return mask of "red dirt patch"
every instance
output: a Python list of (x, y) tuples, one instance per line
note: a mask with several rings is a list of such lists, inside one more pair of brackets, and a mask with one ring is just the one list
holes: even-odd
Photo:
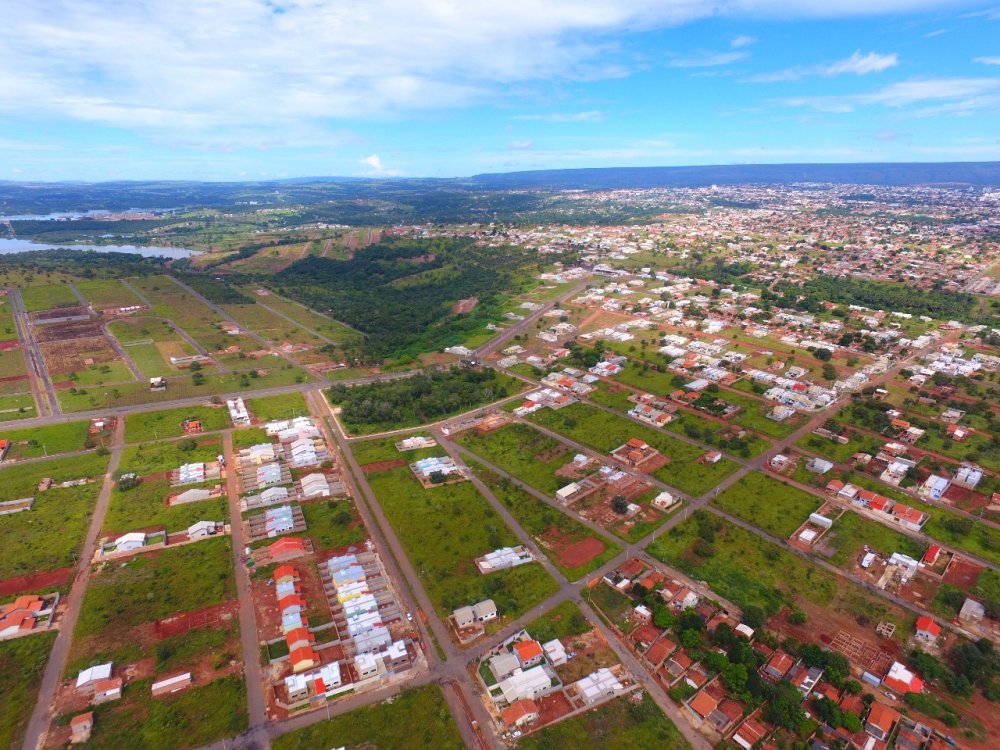
[(72, 566), (60, 569), (11, 578), (0, 581), (0, 596), (12, 595), (35, 591), (46, 588), (63, 586), (71, 580), (76, 570)]
[(534, 725), (540, 727), (558, 720), (572, 711), (572, 706), (569, 701), (564, 692), (560, 691), (543, 697), (536, 701), (539, 711), (539, 718)]
[(154, 625), (154, 632), (157, 639), (163, 639), (184, 633), (192, 629), (207, 627), (218, 627), (235, 616), (238, 605), (236, 601), (231, 601), (196, 610), (177, 614), (158, 621)]
[(0, 341), (0, 351), (6, 351), (16, 349), (20, 347), (19, 339), (12, 339), (8, 340)]
[(547, 548), (552, 549), (563, 566), (571, 568), (586, 564), (605, 551), (605, 544), (596, 537), (588, 537), (572, 544), (568, 542), (565, 535), (557, 527), (552, 527), (545, 532), (541, 538)]
[[(0, 378), (0, 382), (4, 383), (9, 382), (19, 381), (28, 379), (28, 375), (21, 375), (19, 376), (12, 376)], [(4, 351), (1, 348), (0, 351)]]
[(984, 568), (955, 554), (943, 577), (946, 582), (955, 586), (963, 590), (967, 590), (974, 586)]
[(362, 468), (363, 473), (367, 474), (379, 472), (407, 465), (407, 461), (404, 459), (396, 459), (392, 460), (363, 465)]
[(478, 298), (474, 297), (459, 300), (452, 306), (452, 314), (462, 314), (470, 312), (475, 308), (478, 303)]

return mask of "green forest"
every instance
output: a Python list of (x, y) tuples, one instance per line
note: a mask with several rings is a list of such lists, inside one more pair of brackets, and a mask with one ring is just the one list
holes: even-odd
[[(375, 244), (356, 253), (349, 261), (312, 257), (297, 261), (274, 278), (275, 291), (343, 321), (367, 335), (360, 355), (370, 361), (388, 358), (412, 357), (460, 343), (488, 322), (500, 318), (500, 307), (507, 293), (524, 290), (533, 282), (527, 273), (536, 266), (536, 255), (516, 248), (482, 248), (466, 240), (436, 239)], [(468, 314), (454, 314), (451, 309), (458, 300), (476, 297), (479, 304)]]

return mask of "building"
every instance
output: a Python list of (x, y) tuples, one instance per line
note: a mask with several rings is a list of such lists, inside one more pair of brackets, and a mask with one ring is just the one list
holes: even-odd
[(325, 475), (317, 472), (306, 475), (301, 478), (300, 483), (301, 492), (303, 498), (327, 497), (331, 496), (331, 489), (329, 484)]
[(924, 681), (900, 662), (893, 662), (887, 675), (883, 678), (882, 683), (891, 689), (902, 694), (913, 692), (921, 693)]
[(544, 658), (544, 652), (540, 644), (534, 640), (528, 640), (526, 641), (518, 641), (513, 646), (513, 652), (517, 657), (519, 665), (524, 669), (534, 666), (543, 662)]
[(771, 656), (762, 669), (762, 674), (766, 677), (774, 681), (778, 681), (784, 678), (792, 668), (794, 662), (791, 656), (781, 650), (777, 650)]
[(501, 712), (501, 718), (505, 726), (519, 728), (525, 725), (536, 721), (540, 716), (537, 704), (533, 700), (523, 699), (514, 702)]
[(487, 599), (472, 606), (472, 610), (473, 618), (478, 622), (485, 622), (498, 618), (498, 611), (493, 599)]
[(74, 716), (70, 721), (70, 727), (71, 735), (70, 740), (71, 744), (81, 744), (86, 742), (90, 739), (94, 723), (93, 711), (88, 712)]
[(568, 657), (564, 647), (560, 640), (554, 639), (541, 645), (545, 653), (546, 657), (553, 666), (559, 666), (567, 662)]
[(92, 703), (96, 705), (120, 699), (121, 697), (123, 681), (121, 677), (97, 680), (94, 684)]
[(941, 634), (941, 627), (929, 617), (925, 615), (918, 618), (915, 625), (915, 637), (920, 640), (926, 643), (934, 643)]
[(738, 728), (732, 736), (732, 741), (745, 750), (750, 750), (765, 738), (768, 732), (767, 728), (756, 718), (756, 714), (748, 717)]
[(112, 663), (110, 663), (92, 666), (81, 671), (78, 675), (75, 686), (77, 691), (83, 693), (92, 693), (97, 682), (110, 679), (112, 671)]
[(188, 538), (192, 540), (204, 538), (215, 535), (217, 531), (218, 525), (215, 521), (198, 521), (187, 529)]
[(601, 668), (578, 681), (574, 684), (584, 702), (589, 705), (604, 699), (616, 696), (624, 691), (624, 687), (613, 672), (607, 668)]
[(158, 697), (162, 695), (170, 694), (191, 686), (193, 683), (191, 672), (184, 672), (167, 677), (153, 683), (151, 687), (151, 693), (153, 697)]
[(516, 655), (508, 652), (504, 652), (491, 658), (489, 662), (489, 668), (491, 672), (498, 681), (504, 680), (520, 668), (519, 662)]
[(114, 540), (115, 551), (120, 552), (126, 552), (140, 549), (146, 545), (147, 535), (142, 532), (131, 532), (121, 536)]
[(500, 698), (509, 704), (522, 699), (529, 699), (533, 700), (544, 696), (554, 690), (553, 677), (543, 664), (526, 670), (517, 668), (506, 678), (499, 683)]
[(522, 545), (514, 547), (504, 547), (489, 553), (475, 560), (478, 570), (484, 575), (495, 571), (518, 566), (535, 560), (530, 552)]
[(881, 703), (873, 702), (865, 724), (865, 732), (879, 741), (887, 741), (895, 724), (900, 718), (900, 714), (894, 709)]

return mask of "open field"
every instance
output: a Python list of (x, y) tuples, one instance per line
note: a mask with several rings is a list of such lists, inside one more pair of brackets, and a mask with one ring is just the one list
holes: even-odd
[(214, 461), (221, 452), (221, 443), (218, 437), (195, 436), (191, 438), (166, 442), (133, 444), (125, 448), (120, 464), (121, 472), (133, 472), (141, 476), (157, 473), (166, 472), (188, 463)]
[(87, 443), (89, 422), (85, 421), (61, 423), (6, 431), (3, 437), (12, 443), (7, 455), (7, 460), (37, 457), (85, 449)]
[(226, 304), (220, 306), (229, 316), (250, 330), (256, 333), (274, 346), (280, 346), (286, 343), (308, 346), (314, 349), (324, 345), (324, 341), (268, 309), (255, 304)]
[(577, 403), (556, 411), (543, 409), (530, 416), (531, 420), (602, 453), (607, 453), (634, 437), (642, 440), (670, 458), (670, 463), (653, 473), (655, 477), (692, 495), (700, 495), (709, 490), (739, 467), (734, 462), (724, 459), (714, 464), (703, 464), (698, 461), (706, 451), (644, 425), (634, 423), (626, 418), (609, 413), (583, 403)]
[(467, 482), (425, 490), (406, 466), (369, 475), (368, 480), (440, 615), (447, 616), (457, 607), (493, 597), (502, 617), (516, 617), (557, 591), (557, 583), (536, 563), (530, 563), (484, 576), (479, 573), (473, 559), (501, 547), (520, 543), (515, 536), (471, 483)]
[(574, 601), (564, 601), (549, 610), (538, 618), (529, 623), (525, 628), (535, 640), (541, 643), (554, 639), (568, 639), (585, 633), (591, 630), (592, 626)]
[(808, 518), (809, 514), (817, 510), (823, 503), (820, 499), (804, 491), (758, 472), (750, 472), (712, 501), (713, 505), (754, 525), (780, 538), (787, 538)]
[(90, 579), (74, 637), (95, 635), (109, 628), (133, 626), (163, 618), (175, 613), (201, 608), (230, 599), (235, 595), (229, 538), (203, 540), (195, 544), (140, 555), (126, 561), (110, 563)]
[[(115, 320), (109, 324), (108, 329), (121, 345), (145, 377), (151, 377), (175, 375), (183, 371), (169, 363), (171, 357), (186, 357), (196, 354), (195, 349), (172, 329), (166, 321), (160, 319), (142, 316)], [(213, 369), (214, 365), (203, 363), (203, 369)]]
[(34, 399), (30, 393), (22, 393), (22, 394), (10, 396), (0, 396), (0, 418), (7, 421), (32, 418), (37, 416)]
[(887, 557), (896, 551), (919, 560), (928, 545), (911, 538), (884, 525), (864, 518), (858, 514), (850, 511), (843, 514), (823, 537), (822, 542), (824, 547), (831, 547), (836, 550), (830, 561), (840, 566), (846, 566), (852, 562), (858, 562), (865, 545)]
[(439, 446), (402, 452), (395, 447), (395, 443), (407, 437), (431, 437), (430, 433), (417, 430), (413, 432), (368, 440), (353, 441), (350, 445), (350, 450), (360, 465), (365, 465), (397, 460), (404, 460), (408, 463), (412, 463), (419, 459), (435, 455), (440, 455), (441, 451)]
[(163, 525), (169, 533), (183, 531), (196, 522), (201, 520), (224, 521), (229, 516), (225, 497), (170, 506), (166, 503), (167, 496), (192, 487), (211, 486), (212, 482), (201, 485), (186, 485), (182, 488), (171, 488), (167, 479), (145, 481), (128, 490), (113, 489), (104, 524), (104, 531), (121, 533)]
[[(361, 339), (361, 334), (345, 324), (327, 317), (278, 295), (272, 293), (267, 295), (258, 297), (260, 302), (324, 336), (340, 344)], [(257, 296), (254, 291), (245, 290), (248, 295)]]
[(79, 304), (79, 300), (68, 286), (64, 284), (49, 284), (45, 285), (33, 285), (19, 289), (25, 309), (29, 312), (42, 311), (57, 308), (75, 306)]
[[(498, 476), (476, 462), (468, 462), (471, 468), (505, 506), (525, 531), (529, 534), (568, 580), (577, 581), (621, 552), (621, 546), (602, 535), (598, 535), (578, 521), (543, 502), (509, 481)], [(577, 549), (583, 554), (577, 559), (574, 553)], [(594, 549), (585, 552), (587, 544)], [(584, 560), (591, 552), (595, 553), (588, 559)]]
[(252, 416), (261, 421), (268, 421), (286, 419), (291, 417), (309, 415), (309, 409), (302, 394), (297, 392), (275, 396), (245, 399), (246, 405)]
[(223, 321), (219, 316), (200, 300), (165, 276), (149, 276), (134, 279), (130, 282), (154, 304), (151, 314), (170, 319), (210, 352), (219, 351), (232, 344), (257, 348), (256, 342), (248, 341), (244, 336), (230, 336), (221, 329), (220, 325)]
[(640, 703), (634, 705), (628, 697), (618, 698), (580, 715), (543, 728), (521, 739), (517, 746), (523, 750), (548, 750), (552, 748), (568, 748), (602, 750), (632, 750), (639, 747), (653, 747), (664, 750), (683, 750), (691, 748), (689, 744), (648, 694), (644, 694)]
[(384, 702), (367, 706), (276, 738), (271, 744), (273, 750), (315, 750), (319, 748), (346, 746), (376, 750), (424, 750), (429, 747), (438, 750), (464, 750), (465, 746), (438, 685), (432, 684), (403, 692), (390, 703)]
[[(26, 375), (27, 373), (26, 365), (22, 349), (16, 348), (3, 351), (0, 351), (0, 378), (13, 378)], [(21, 390), (26, 390), (30, 389), (29, 382), (26, 378), (20, 385)]]
[(561, 487), (569, 483), (568, 479), (556, 476), (555, 472), (573, 459), (574, 453), (562, 443), (524, 424), (513, 423), (487, 433), (479, 433), (474, 430), (468, 430), (454, 437), (455, 441), (543, 493), (553, 495)]
[(141, 305), (141, 300), (137, 297), (117, 279), (101, 279), (99, 280), (81, 280), (75, 282), (76, 287), (86, 300), (96, 308), (114, 308)]
[(224, 429), (231, 426), (228, 410), (224, 405), (213, 406), (203, 405), (131, 414), (125, 417), (126, 442), (140, 442), (181, 436), (185, 434), (182, 424), (185, 419), (199, 420), (202, 425), (202, 431), (207, 432)]
[[(100, 480), (109, 460), (94, 453), (68, 459), (62, 459), (0, 469), (0, 479), (8, 499), (35, 496), (35, 502), (30, 510), (0, 517), (0, 579), (70, 566), (74, 563), (85, 536), (94, 502), (101, 486)], [(94, 483), (68, 488), (53, 488), (41, 494), (37, 490), (38, 482), (46, 476), (58, 482), (97, 476)]]
[(0, 664), (4, 665), (0, 672), (0, 693), (4, 699), (0, 703), (0, 748), (19, 748), (23, 738), (23, 734), (35, 704), (43, 671), (57, 633), (50, 632), (0, 643)]

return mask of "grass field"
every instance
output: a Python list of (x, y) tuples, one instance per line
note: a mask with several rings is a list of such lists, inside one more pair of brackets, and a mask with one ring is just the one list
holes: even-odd
[[(12, 349), (0, 352), (0, 378), (7, 378), (23, 376), (27, 373), (26, 365), (23, 353), (20, 349)], [(30, 385), (28, 380), (24, 380), (20, 386), (21, 390), (30, 390)]]
[(515, 618), (557, 591), (558, 585), (539, 564), (532, 563), (482, 576), (477, 570), (473, 559), (500, 547), (519, 544), (518, 539), (469, 481), (425, 490), (406, 466), (370, 475), (368, 480), (440, 615), (447, 616), (457, 607), (493, 597), (502, 617)]
[(137, 625), (166, 617), (172, 614), (200, 608), (231, 599), (235, 594), (229, 538), (210, 539), (189, 545), (138, 556), (123, 562), (112, 562), (90, 579), (74, 636), (81, 637), (97, 634), (109, 628)]
[(252, 416), (262, 421), (268, 421), (284, 419), (297, 416), (308, 416), (310, 412), (303, 395), (298, 392), (274, 396), (246, 399), (246, 405)]
[(123, 453), (120, 466), (122, 472), (134, 472), (140, 476), (168, 471), (187, 463), (214, 461), (221, 451), (221, 443), (218, 437), (199, 436), (191, 438), (166, 442), (133, 444), (126, 447)]
[(202, 430), (206, 432), (220, 430), (231, 426), (228, 411), (224, 405), (214, 406), (199, 405), (179, 408), (130, 414), (126, 416), (125, 427), (126, 442), (133, 443), (181, 436), (184, 434), (182, 423), (185, 419), (196, 419), (202, 422)]
[(569, 639), (592, 630), (592, 626), (574, 601), (564, 601), (549, 610), (545, 613), (528, 624), (525, 628), (536, 641), (543, 643), (555, 639)]
[[(555, 476), (555, 472), (573, 459), (575, 453), (562, 443), (524, 424), (514, 423), (484, 434), (471, 430), (465, 431), (452, 439), (512, 475), (548, 495), (554, 495), (557, 490), (570, 482), (566, 479)], [(543, 455), (547, 452), (558, 454), (547, 460), (543, 460)]]
[(79, 305), (79, 300), (69, 287), (64, 284), (50, 284), (46, 285), (30, 286), (20, 290), (25, 309), (29, 312), (41, 311), (63, 307), (69, 307)]
[(359, 523), (360, 517), (353, 502), (345, 499), (337, 500), (331, 499), (305, 503), (301, 505), (308, 529), (301, 534), (285, 535), (307, 537), (313, 539), (316, 551), (325, 551), (352, 544), (363, 542), (369, 535), (363, 523)]
[(323, 340), (309, 333), (300, 327), (268, 309), (256, 304), (228, 304), (220, 306), (228, 315), (248, 329), (253, 331), (274, 346), (280, 346), (287, 342), (317, 348), (327, 344)]
[(780, 538), (787, 538), (815, 511), (821, 506), (822, 501), (809, 493), (758, 472), (751, 472), (742, 478), (712, 501), (713, 505), (754, 525)]
[[(135, 363), (145, 377), (178, 375), (181, 371), (169, 363), (170, 357), (183, 357), (195, 354), (196, 350), (170, 327), (166, 321), (147, 317), (132, 317), (114, 321), (109, 324), (109, 329)], [(213, 365), (203, 364), (204, 369), (214, 369)]]
[(0, 643), (0, 690), (3, 699), (0, 703), (0, 748), (19, 748), (30, 717), (35, 705), (42, 674), (57, 633), (53, 632), (39, 634)]
[(919, 560), (926, 548), (926, 544), (915, 540), (882, 524), (868, 520), (856, 513), (846, 512), (823, 537), (823, 545), (835, 548), (836, 552), (830, 560), (841, 567), (859, 559), (864, 546), (867, 545), (887, 557), (896, 551)]
[(151, 313), (171, 320), (210, 352), (218, 351), (234, 343), (256, 348), (256, 342), (250, 342), (244, 337), (236, 337), (228, 335), (220, 328), (221, 318), (198, 298), (179, 286), (168, 277), (155, 275), (131, 280), (132, 284), (154, 304)]
[(0, 396), (0, 420), (9, 421), (37, 417), (34, 399), (30, 393), (22, 393), (24, 394), (9, 396)]
[(441, 447), (434, 447), (401, 452), (395, 447), (395, 443), (409, 437), (431, 437), (430, 433), (419, 431), (415, 431), (410, 433), (394, 435), (390, 437), (359, 441), (355, 441), (350, 444), (350, 449), (358, 463), (362, 465), (402, 459), (410, 463), (425, 457), (441, 454)]
[(521, 739), (517, 746), (523, 750), (550, 750), (554, 748), (566, 748), (602, 750), (631, 750), (642, 747), (664, 750), (685, 750), (691, 747), (676, 727), (664, 714), (648, 694), (644, 694), (640, 703), (634, 704), (628, 696), (615, 699), (581, 715), (550, 725)]
[(149, 690), (154, 678), (141, 679), (129, 684), (123, 692), (124, 700), (94, 707), (94, 732), (86, 746), (111, 750), (128, 747), (140, 747), (144, 750), (170, 750), (199, 747), (243, 732), (248, 726), (245, 684), (237, 676), (226, 676), (203, 685), (199, 685), (165, 696), (153, 699)]
[(264, 297), (259, 297), (260, 302), (277, 311), (284, 314), (303, 325), (340, 344), (358, 340), (362, 335), (345, 324), (318, 313), (310, 309), (272, 293)]
[(373, 750), (464, 750), (465, 746), (439, 686), (432, 684), (402, 692), (391, 703), (383, 702), (366, 706), (345, 714), (278, 737), (271, 742), (272, 750), (314, 750), (331, 747), (369, 748)]
[(141, 304), (141, 300), (137, 297), (117, 279), (102, 279), (98, 280), (82, 280), (75, 282), (76, 287), (86, 300), (97, 308), (112, 308), (132, 306)]
[(135, 378), (125, 362), (120, 360), (114, 360), (75, 369), (69, 378), (78, 386), (102, 385), (106, 383), (135, 382)]
[(12, 443), (7, 455), (8, 460), (18, 458), (31, 458), (80, 450), (84, 448), (88, 435), (89, 421), (79, 421), (6, 431), (3, 436)]
[(225, 497), (172, 506), (166, 504), (167, 497), (185, 489), (202, 485), (187, 485), (182, 488), (170, 488), (168, 480), (152, 480), (143, 482), (128, 490), (113, 489), (104, 524), (104, 530), (122, 533), (149, 527), (164, 526), (168, 532), (178, 532), (201, 520), (225, 521), (228, 517), (227, 501)]
[(701, 495), (709, 490), (738, 468), (737, 463), (724, 459), (714, 464), (702, 464), (697, 461), (707, 452), (700, 448), (681, 441), (653, 428), (635, 423), (622, 416), (615, 415), (583, 403), (577, 403), (556, 411), (543, 409), (530, 416), (533, 421), (602, 453), (607, 453), (635, 436), (670, 457), (671, 462), (653, 474), (662, 481), (692, 495)]
[[(578, 521), (543, 502), (506, 479), (502, 478), (476, 462), (470, 460), (469, 465), (477, 475), (491, 490), (497, 498), (510, 512), (525, 531), (532, 536), (556, 567), (571, 581), (579, 580), (621, 552), (621, 546), (602, 535), (598, 535)], [(572, 567), (568, 567), (560, 561), (559, 556), (542, 538), (547, 532), (557, 530), (564, 544), (573, 544), (589, 538), (598, 539), (604, 546), (604, 551), (588, 563)]]

